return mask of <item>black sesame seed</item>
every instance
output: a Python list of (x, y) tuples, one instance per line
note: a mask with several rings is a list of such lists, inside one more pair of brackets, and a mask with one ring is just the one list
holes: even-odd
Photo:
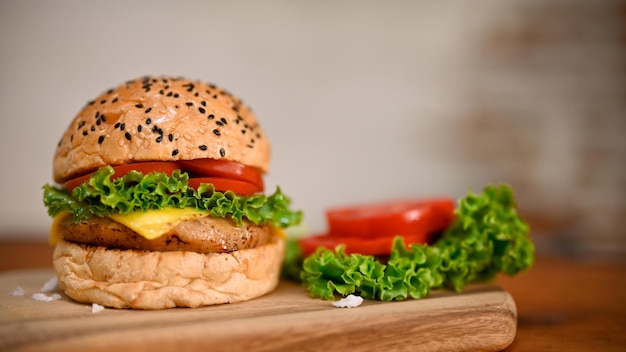
[(208, 149), (206, 145), (200, 145), (199, 148), (201, 150), (206, 151)]
[(70, 137), (70, 142), (73, 142), (74, 137), (73, 133)]
[(99, 119), (97, 120), (96, 121), (96, 125), (100, 126), (101, 125), (101, 121), (103, 121)]
[(211, 113), (208, 117), (208, 119), (214, 119), (215, 116), (212, 114)]
[(88, 134), (88, 132), (87, 131), (83, 131), (82, 134), (83, 136), (87, 136)]
[(159, 94), (164, 95), (164, 91), (162, 88), (160, 91), (159, 89)]
[(98, 119), (100, 115), (100, 113), (98, 110), (95, 115), (95, 118)]
[(220, 154), (223, 158), (224, 157), (226, 153), (224, 149), (222, 147), (220, 150)]
[(250, 148), (254, 148), (254, 146), (250, 144), (248, 144), (247, 147)]
[(186, 102), (185, 104), (188, 106), (192, 106), (193, 104), (193, 102)]
[(104, 136), (99, 136), (98, 140), (98, 144), (102, 144), (105, 138)]
[(183, 87), (187, 87), (187, 91), (189, 92), (193, 91), (194, 87), (195, 88), (194, 84), (190, 83), (182, 85)]
[(106, 103), (106, 100), (104, 99), (100, 101), (100, 104), (102, 104)]
[(142, 131), (142, 126), (140, 125), (137, 126), (137, 131), (140, 132)]
[(200, 96), (199, 95), (199, 93), (197, 92), (193, 95), (196, 97)]
[(173, 140), (173, 134), (169, 133), (171, 134), (168, 134), (168, 139), (171, 143)]
[(227, 120), (223, 117), (219, 120), (224, 124), (227, 124)]
[(221, 134), (221, 133), (218, 129), (214, 129), (213, 132), (215, 135), (220, 136)]
[(149, 118), (146, 120), (146, 124), (149, 125), (150, 125), (152, 121), (151, 118)]
[(179, 152), (178, 149), (176, 149), (172, 151), (172, 156), (176, 156)]
[(125, 138), (130, 141), (131, 139), (131, 134), (128, 132), (125, 133)]
[(204, 114), (206, 111), (203, 107), (199, 107), (199, 111)]
[(145, 110), (145, 113), (149, 113), (152, 109), (150, 106), (149, 108)]
[(116, 103), (118, 101), (118, 97), (117, 97), (113, 99), (112, 102), (112, 103)]
[(123, 123), (119, 126), (121, 131), (123, 131), (125, 128), (125, 124)]
[(158, 132), (159, 129), (158, 126), (154, 125), (152, 129), (153, 134), (154, 133)]
[(243, 128), (241, 131), (242, 134), (245, 134), (246, 132), (245, 128), (244, 130)]
[(114, 126), (114, 128), (119, 128), (121, 124), (122, 123), (117, 122)]
[(93, 133), (96, 129), (96, 127), (92, 125), (90, 129)]
[(88, 104), (89, 105), (94, 105), (95, 101), (91, 100), (93, 101), (89, 101)]
[(143, 108), (143, 105), (141, 104), (136, 104), (135, 107), (138, 108)]
[(156, 142), (158, 143), (162, 143), (161, 142), (163, 138), (163, 137), (161, 134), (160, 136), (156, 138)]
[(106, 122), (106, 119), (104, 114), (103, 113), (100, 117), (100, 119), (102, 122)]
[(178, 98), (179, 96), (178, 92), (177, 94), (176, 92), (174, 95), (174, 98)]
[(81, 129), (86, 123), (85, 121), (81, 121), (79, 124), (77, 129)]
[(166, 95), (169, 97), (170, 97), (174, 94), (171, 92), (170, 92)]
[(109, 94), (113, 93), (114, 90), (113, 89), (109, 89), (107, 92), (107, 94)]
[(201, 105), (204, 106), (206, 106), (206, 101), (201, 101)]
[(217, 95), (213, 95), (213, 98), (216, 99), (217, 99)]
[(216, 124), (219, 126), (224, 126), (224, 123), (221, 121), (216, 121)]

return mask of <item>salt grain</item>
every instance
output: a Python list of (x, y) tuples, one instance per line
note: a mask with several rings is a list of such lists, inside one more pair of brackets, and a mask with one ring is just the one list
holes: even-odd
[(36, 293), (31, 296), (32, 300), (47, 302), (51, 302), (56, 300), (60, 300), (62, 298), (60, 294), (55, 293), (49, 296), (44, 293)]
[(55, 276), (51, 278), (46, 282), (44, 284), (41, 288), (40, 291), (43, 292), (48, 292), (52, 291), (56, 289), (58, 284), (58, 280), (57, 276)]
[(332, 302), (332, 305), (339, 308), (351, 308), (360, 306), (363, 301), (363, 297), (357, 296), (351, 294), (337, 301)]
[(99, 313), (105, 310), (105, 307), (101, 305), (94, 303), (92, 305), (92, 313)]
[(17, 286), (14, 290), (9, 293), (12, 296), (24, 296), (25, 292), (23, 288), (19, 286)]

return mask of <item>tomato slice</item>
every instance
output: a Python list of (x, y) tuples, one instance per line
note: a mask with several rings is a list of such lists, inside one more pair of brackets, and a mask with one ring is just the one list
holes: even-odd
[(204, 158), (205, 159), (185, 160), (181, 160), (177, 161), (183, 170), (190, 172), (190, 178), (194, 178), (196, 176), (208, 176), (243, 181), (257, 186), (262, 192), (264, 189), (264, 185), (261, 173), (258, 169), (233, 161)]
[(326, 214), (328, 222), (330, 236), (370, 238), (383, 236), (410, 235), (436, 232), (446, 228), (453, 221), (455, 203), (453, 199), (447, 198), (439, 198), (424, 200), (407, 200), (329, 209)]
[(213, 184), (216, 190), (223, 192), (230, 190), (237, 194), (242, 195), (252, 195), (256, 193), (263, 191), (259, 186), (248, 182), (237, 180), (223, 178), (211, 177), (196, 177), (194, 178), (190, 178), (188, 185), (196, 190), (202, 183)]
[[(122, 177), (130, 172), (130, 171), (135, 170), (145, 174), (153, 172), (161, 172), (170, 175), (172, 174), (174, 170), (180, 169), (179, 165), (174, 162), (139, 162), (137, 163), (126, 164), (115, 166), (113, 166), (114, 174), (114, 178)], [(88, 180), (95, 172), (78, 177), (65, 182), (66, 189), (71, 192), (75, 188)]]
[[(349, 237), (339, 237), (327, 234), (302, 238), (298, 241), (303, 255), (306, 256), (313, 254), (319, 247), (322, 247), (334, 250), (336, 246), (341, 244), (345, 245), (345, 253), (350, 254), (357, 253), (367, 255), (388, 255), (391, 251), (392, 246), (395, 236), (383, 236), (367, 238)], [(413, 234), (404, 235), (403, 238), (405, 245), (416, 243), (430, 243), (438, 233), (417, 233)]]

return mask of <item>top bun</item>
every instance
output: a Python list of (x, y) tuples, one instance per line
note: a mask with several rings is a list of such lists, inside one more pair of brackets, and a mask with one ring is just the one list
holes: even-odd
[(53, 175), (55, 182), (61, 183), (78, 176), (94, 171), (101, 166), (126, 164), (131, 162), (188, 160), (208, 158), (236, 161), (264, 172), (269, 171), (270, 155), (270, 145), (251, 110), (238, 99), (225, 90), (211, 84), (172, 77), (144, 77), (123, 84), (102, 94), (85, 106), (74, 119), (58, 144), (53, 163)]

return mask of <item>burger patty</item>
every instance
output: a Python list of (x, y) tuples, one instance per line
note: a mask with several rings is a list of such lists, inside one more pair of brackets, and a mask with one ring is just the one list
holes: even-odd
[(65, 240), (80, 243), (124, 249), (159, 251), (176, 251), (180, 250), (204, 253), (223, 253), (260, 246), (267, 243), (272, 235), (269, 226), (258, 226), (244, 220), (243, 224), (239, 227), (232, 219), (206, 217), (182, 221), (171, 231), (153, 240), (147, 239), (124, 225), (106, 217), (95, 217), (75, 223), (69, 218), (62, 221), (58, 226)]

